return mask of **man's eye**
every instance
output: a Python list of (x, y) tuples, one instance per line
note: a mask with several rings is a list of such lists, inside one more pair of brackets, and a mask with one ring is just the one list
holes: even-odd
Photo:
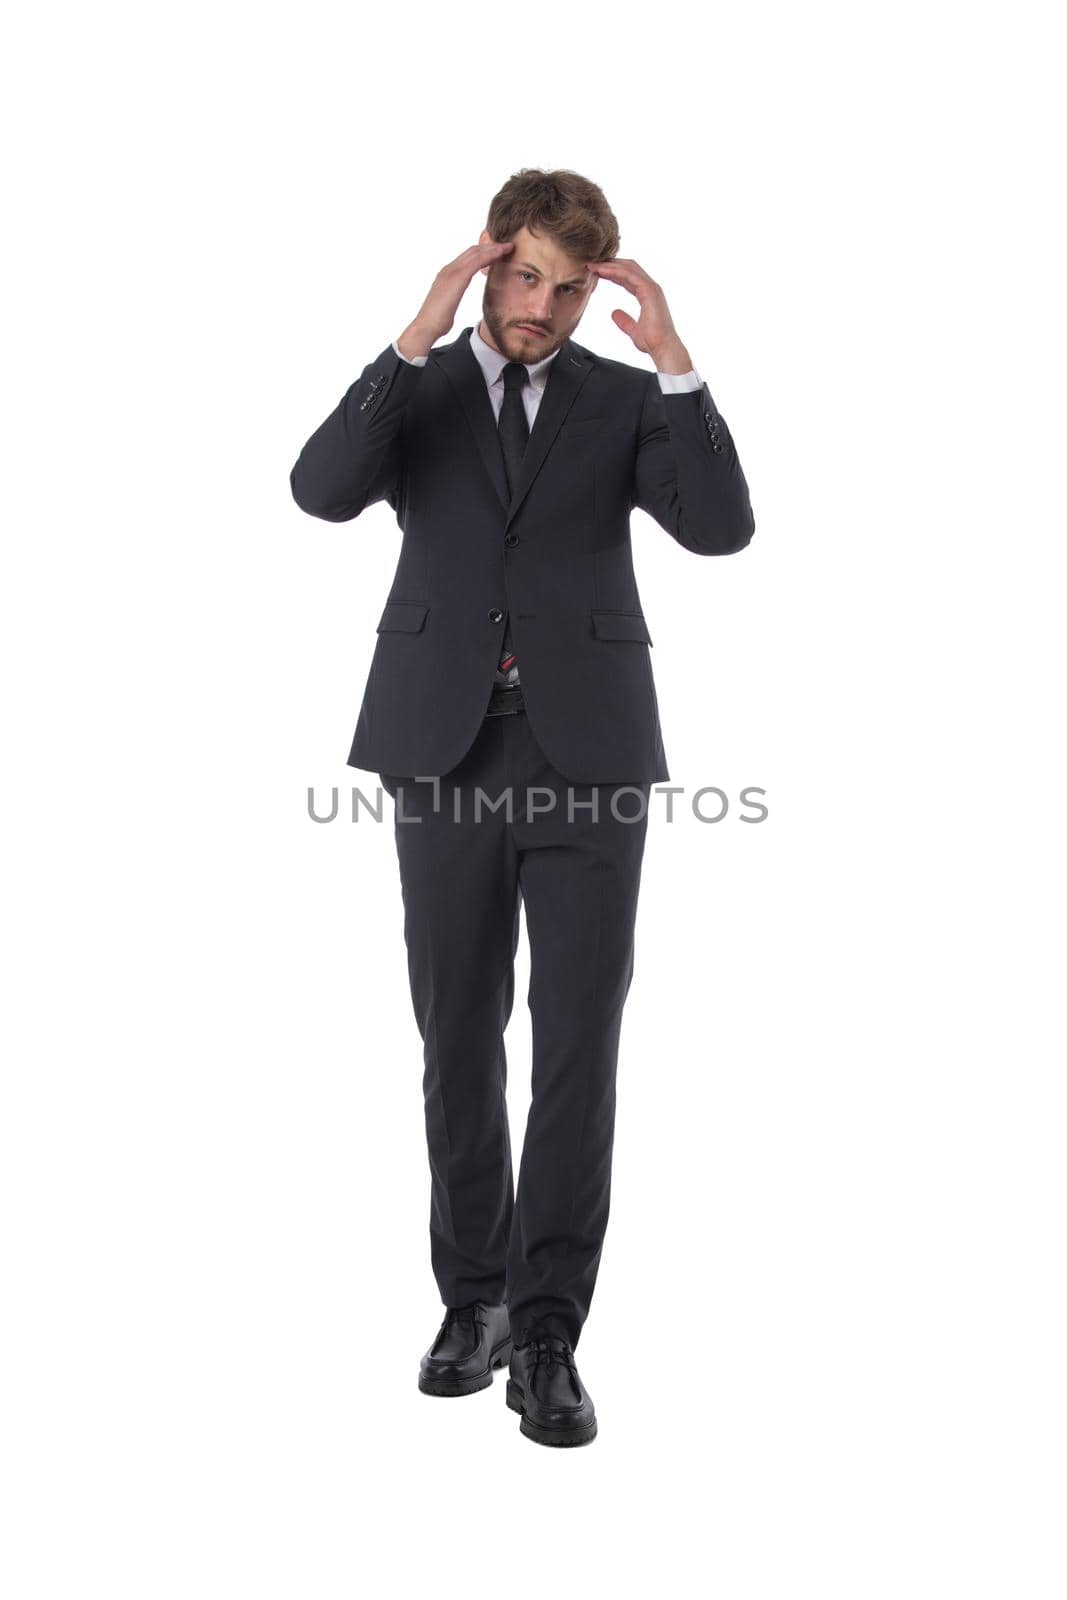
[[(578, 289), (576, 285), (563, 285), (562, 287), (566, 289), (569, 295), (573, 295), (577, 293)], [(528, 271), (520, 270), (518, 275), (524, 278), (532, 278), (534, 275)]]

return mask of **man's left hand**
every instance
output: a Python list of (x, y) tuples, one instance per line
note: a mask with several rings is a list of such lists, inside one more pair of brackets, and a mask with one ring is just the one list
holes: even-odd
[(590, 271), (620, 285), (635, 296), (640, 306), (640, 317), (636, 320), (621, 309), (612, 310), (611, 315), (616, 325), (629, 336), (638, 350), (651, 356), (658, 371), (681, 374), (692, 371), (692, 361), (675, 329), (662, 288), (632, 259), (614, 258), (608, 261), (591, 262), (587, 264)]

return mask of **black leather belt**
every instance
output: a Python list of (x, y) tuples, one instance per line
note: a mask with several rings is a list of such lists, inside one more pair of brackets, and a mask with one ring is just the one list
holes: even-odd
[(493, 688), (485, 716), (494, 716), (514, 714), (525, 710), (521, 685), (517, 684), (512, 686)]

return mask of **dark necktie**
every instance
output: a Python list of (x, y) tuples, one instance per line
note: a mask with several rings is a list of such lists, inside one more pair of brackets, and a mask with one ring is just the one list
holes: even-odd
[[(528, 378), (527, 367), (521, 362), (508, 362), (503, 369), (505, 391), (498, 421), (498, 430), (508, 484), (509, 497), (513, 497), (523, 456), (529, 439), (529, 428), (523, 398), (523, 391)], [(495, 674), (496, 686), (518, 683), (518, 672), (512, 648), (510, 613), (506, 619), (500, 663)]]

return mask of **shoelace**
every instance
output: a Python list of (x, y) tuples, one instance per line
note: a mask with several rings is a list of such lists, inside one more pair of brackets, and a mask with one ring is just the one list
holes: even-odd
[(576, 1363), (568, 1342), (559, 1336), (534, 1336), (526, 1342), (532, 1353), (531, 1364), (535, 1366), (543, 1364), (549, 1367), (555, 1364), (569, 1369), (577, 1375)]
[(448, 1308), (441, 1325), (440, 1333), (444, 1333), (452, 1322), (456, 1321), (473, 1325), (487, 1326), (487, 1320), (482, 1309), (478, 1303), (473, 1303), (459, 1308)]

